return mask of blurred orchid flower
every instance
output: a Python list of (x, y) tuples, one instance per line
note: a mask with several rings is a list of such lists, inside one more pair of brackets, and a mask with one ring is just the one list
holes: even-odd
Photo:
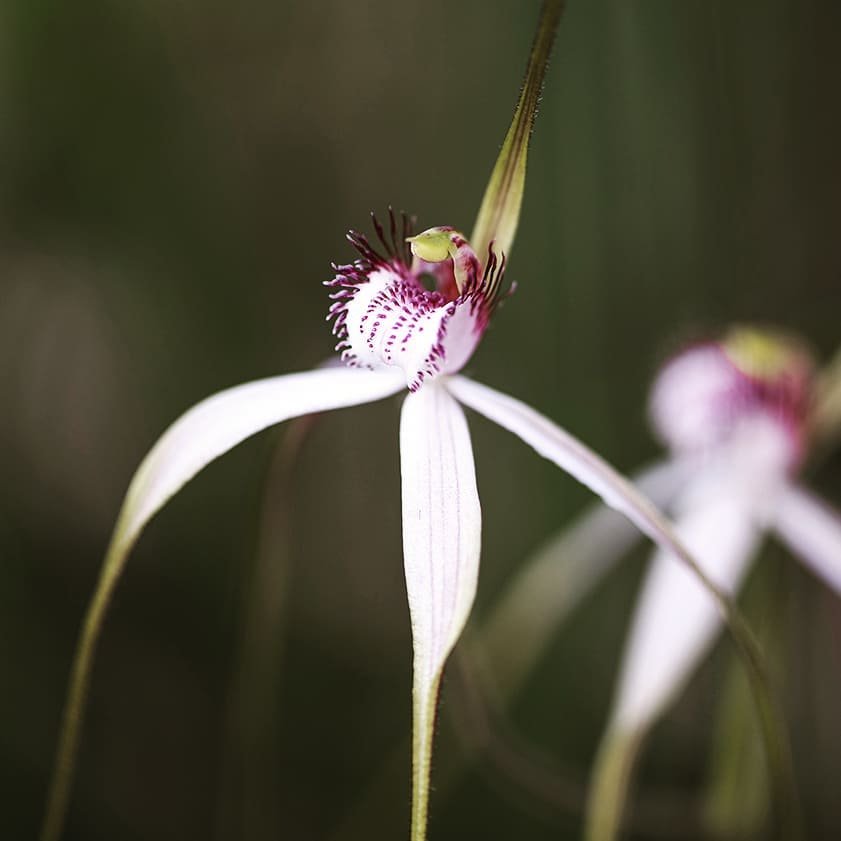
[(691, 559), (654, 507), (592, 451), (529, 406), (459, 375), (480, 342), (499, 299), (505, 264), (515, 233), (522, 199), (528, 142), (562, 5), (561, 0), (546, 0), (517, 108), (483, 199), (471, 241), (451, 227), (435, 227), (412, 236), (408, 219), (391, 215), (388, 232), (374, 219), (378, 245), (355, 231), (347, 236), (359, 255), (353, 262), (333, 266), (330, 315), (344, 365), (279, 376), (237, 386), (210, 397), (189, 410), (166, 431), (142, 462), (130, 484), (85, 622), (73, 669), (43, 841), (54, 841), (60, 830), (94, 650), (107, 606), (130, 550), (148, 521), (201, 469), (251, 435), (293, 417), (372, 402), (406, 390), (399, 431), (402, 485), (403, 552), (414, 649), (412, 839), (425, 838), (433, 725), (439, 685), (444, 665), (464, 626), (475, 596), (479, 561), (481, 516), (470, 437), (462, 404), (506, 428), (629, 517), (643, 532), (691, 565)]
[[(652, 389), (651, 414), (654, 428), (677, 459), (692, 463), (692, 474), (667, 505), (675, 520), (677, 532), (721, 590), (732, 594), (738, 589), (767, 532), (776, 535), (831, 588), (841, 595), (841, 517), (795, 480), (808, 449), (815, 403), (813, 362), (804, 348), (789, 337), (757, 329), (735, 328), (719, 342), (699, 345), (682, 353), (665, 366)], [(682, 688), (716, 637), (721, 624), (704, 591), (660, 550), (651, 561), (631, 623), (610, 720), (597, 757), (588, 815), (589, 839), (613, 838), (623, 808), (624, 790), (636, 752), (651, 725)]]
[[(841, 595), (841, 517), (795, 480), (808, 449), (814, 371), (809, 354), (789, 337), (740, 327), (730, 332), (723, 341), (690, 348), (666, 365), (655, 384), (650, 405), (655, 430), (677, 458), (694, 463), (692, 473), (670, 502), (678, 533), (722, 590), (733, 593), (739, 586), (766, 533), (772, 533), (829, 586)], [(627, 642), (611, 725), (622, 730), (644, 730), (679, 690), (721, 626), (705, 592), (659, 551), (647, 573)]]
[[(664, 366), (653, 387), (650, 406), (653, 427), (672, 455), (635, 477), (639, 488), (674, 518), (677, 533), (722, 592), (736, 592), (766, 533), (777, 535), (809, 568), (841, 594), (841, 516), (799, 484), (796, 477), (809, 448), (815, 411), (813, 362), (805, 349), (793, 339), (770, 331), (738, 327), (721, 340), (698, 344), (681, 352)], [(612, 838), (618, 815), (607, 809), (605, 788), (624, 785), (632, 758), (641, 738), (682, 687), (722, 626), (708, 593), (688, 571), (659, 547), (651, 562), (632, 621), (591, 805), (589, 838)], [(563, 531), (522, 570), (485, 626), (484, 641), (500, 690), (513, 694), (567, 612), (636, 540), (637, 534), (611, 512), (597, 508)]]

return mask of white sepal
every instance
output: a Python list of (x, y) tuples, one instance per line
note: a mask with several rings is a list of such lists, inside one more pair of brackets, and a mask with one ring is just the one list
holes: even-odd
[(370, 402), (393, 394), (405, 387), (403, 380), (396, 372), (372, 372), (340, 367), (279, 376), (240, 385), (213, 395), (194, 406), (171, 425), (144, 459), (130, 484), (117, 527), (120, 544), (131, 544), (151, 517), (185, 484), (207, 465), (245, 439), (270, 426), (297, 416)]
[(416, 686), (428, 687), (435, 683), (447, 657), (462, 631), (475, 596), (480, 552), (481, 516), (470, 437), (463, 411), (441, 384), (430, 383), (405, 399), (403, 406), (400, 430), (404, 561), (413, 636)]
[(839, 594), (841, 594), (841, 515), (808, 491), (795, 485), (787, 485), (780, 495), (772, 523), (773, 529), (798, 557)]
[(480, 553), (481, 516), (470, 437), (463, 411), (439, 382), (430, 382), (404, 400), (400, 430), (404, 562), (414, 648), (413, 692), (413, 766), (412, 839), (425, 839), (425, 835), (436, 702), (441, 675), (447, 658), (462, 631), (475, 596)]
[[(652, 560), (635, 611), (625, 650), (611, 726), (626, 731), (643, 730), (653, 721), (681, 688), (721, 627), (721, 617), (708, 593), (688, 570), (660, 549)], [(730, 480), (726, 473), (715, 471), (713, 476), (702, 474), (685, 489), (676, 518), (676, 532), (709, 577), (723, 591), (731, 595), (737, 588), (759, 544), (761, 532), (751, 496), (744, 494), (744, 485)]]
[(72, 774), (96, 647), (107, 609), (131, 548), (146, 524), (181, 487), (212, 461), (248, 437), (272, 425), (296, 416), (374, 401), (403, 389), (403, 378), (395, 374), (330, 367), (308, 372), (275, 377), (238, 386), (211, 396), (190, 409), (165, 432), (142, 462), (130, 484), (85, 618), (79, 643), (75, 652), (42, 834), (43, 841), (56, 841), (59, 836), (72, 782)]
[[(447, 387), (458, 400), (519, 437), (542, 456), (549, 459), (599, 496), (608, 506), (621, 512), (645, 534), (660, 546), (673, 552), (690, 567), (694, 566), (694, 560), (677, 538), (669, 523), (647, 498), (590, 448), (525, 403), (461, 376), (454, 376), (447, 379)], [(711, 597), (717, 598), (711, 589)]]

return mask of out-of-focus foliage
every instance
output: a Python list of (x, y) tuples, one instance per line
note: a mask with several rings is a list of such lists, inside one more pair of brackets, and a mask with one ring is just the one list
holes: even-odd
[[(331, 353), (324, 288), (330, 262), (351, 256), (341, 234), (391, 203), (419, 215), (419, 224), (470, 227), (514, 101), (538, 8), (521, 0), (325, 3), (7, 0), (0, 9), (0, 666), (0, 760), (4, 837), (32, 838), (39, 820), (72, 647), (125, 485), (146, 448), (179, 412), (212, 391), (250, 378), (309, 367)], [(838, 347), (841, 303), (841, 106), (839, 102), (841, 6), (809, 0), (746, 3), (652, 0), (569, 0), (534, 139), (518, 241), (508, 272), (519, 289), (500, 311), (471, 368), (496, 385), (531, 401), (629, 471), (655, 452), (642, 411), (648, 382), (659, 360), (682, 339), (736, 320), (775, 322), (808, 338), (824, 360)], [(342, 839), (399, 837), (408, 830), (410, 644), (400, 551), (396, 403), (338, 412), (315, 425), (292, 471), (293, 493), (278, 493), (277, 434), (264, 434), (210, 468), (152, 525), (135, 552), (109, 620), (96, 672), (66, 839)], [(508, 725), (547, 754), (525, 774), (481, 767), (432, 798), (432, 838), (577, 837), (576, 796), (542, 801), (531, 788), (558, 771), (584, 782), (606, 711), (619, 647), (640, 567), (628, 562), (577, 614), (514, 708)], [(785, 632), (778, 670), (783, 682), (809, 839), (838, 837), (841, 813), (833, 782), (841, 771), (841, 605), (797, 568), (769, 554), (753, 575), (771, 578)], [(486, 524), (478, 612), (494, 598), (517, 563), (586, 501), (587, 495), (508, 436), (473, 418), (475, 449), (495, 452), (495, 463), (478, 457)], [(643, 837), (701, 837), (689, 810), (679, 822), (662, 818), (702, 791), (722, 672), (731, 653), (723, 645), (655, 736), (639, 780)], [(243, 640), (255, 568), (273, 571), (283, 597), (262, 582), (257, 593), (278, 605), (256, 677), (242, 680)], [(822, 461), (809, 482), (841, 504), (841, 454)], [(462, 749), (445, 722), (459, 686), (445, 684), (439, 764)]]

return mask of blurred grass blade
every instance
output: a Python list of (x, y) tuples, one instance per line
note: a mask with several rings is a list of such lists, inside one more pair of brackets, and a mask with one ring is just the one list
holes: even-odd
[(814, 433), (819, 444), (826, 445), (835, 441), (841, 436), (841, 348), (819, 377), (814, 413)]
[[(713, 732), (708, 782), (703, 805), (703, 825), (712, 839), (746, 839), (762, 837), (772, 813), (770, 783), (762, 749), (762, 738), (755, 719), (749, 685), (737, 659), (730, 656), (725, 681), (718, 700)], [(778, 680), (785, 680), (786, 672), (782, 665), (787, 634), (786, 593), (785, 580), (781, 580), (779, 558), (765, 555), (756, 570), (746, 594), (745, 611), (756, 628), (771, 668)]]
[(484, 262), (491, 242), (495, 243), (495, 251), (508, 255), (516, 233), (524, 187), (528, 146), (538, 107), (550, 55), (558, 25), (564, 6), (564, 0), (544, 0), (537, 31), (533, 42), (524, 80), (515, 112), (487, 186), (471, 238), (471, 244), (480, 260)]
[(288, 581), (291, 570), (292, 498), (294, 475), (303, 449), (321, 416), (309, 415), (291, 421), (275, 447), (262, 492), (255, 554), (244, 592), (240, 636), (234, 662), (225, 728), (216, 819), (216, 838), (246, 838), (250, 841), (268, 841), (282, 836), (282, 809), (277, 797), (280, 777), (276, 752), (266, 750), (266, 744), (274, 744), (278, 729), (277, 712), (279, 708), (288, 616)]
[(734, 660), (730, 664), (717, 715), (714, 731), (710, 775), (704, 806), (704, 826), (712, 839), (744, 839), (761, 837), (770, 810), (768, 780), (763, 754), (761, 739), (754, 716), (750, 690), (740, 665)]

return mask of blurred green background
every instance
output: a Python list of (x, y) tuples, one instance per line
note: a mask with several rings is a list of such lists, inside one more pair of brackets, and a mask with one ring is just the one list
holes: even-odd
[[(420, 228), (449, 223), (468, 232), (514, 104), (539, 4), (520, 0), (278, 0), (134, 0), (5, 0), (0, 6), (0, 660), (0, 794), (3, 838), (32, 839), (37, 832), (73, 645), (124, 490), (137, 463), (169, 421), (204, 395), (241, 381), (311, 367), (329, 355), (334, 342), (324, 321), (329, 262), (352, 257), (342, 234), (390, 204), (418, 215)], [(841, 50), (841, 4), (817, 0), (572, 0), (562, 23), (533, 144), (521, 228), (507, 276), (518, 283), (468, 370), (539, 407), (628, 472), (656, 454), (643, 411), (647, 385), (658, 364), (682, 339), (736, 320), (772, 322), (803, 334), (825, 361), (841, 341)], [(410, 640), (401, 565), (396, 400), (325, 416), (310, 432), (289, 477), (284, 470), (281, 430), (259, 435), (204, 472), (151, 525), (133, 554), (108, 620), (96, 667), (66, 840), (367, 839), (408, 836)], [(607, 710), (621, 639), (644, 557), (640, 551), (581, 607), (511, 711), (507, 737), (523, 748), (528, 774), (507, 763), (478, 762), (456, 783), (432, 793), (431, 839), (576, 838), (583, 786)], [(841, 605), (778, 549), (769, 551), (750, 584), (781, 643), (776, 648), (809, 839), (841, 836), (841, 724)], [(477, 616), (487, 609), (519, 562), (590, 497), (512, 437), (471, 417), (485, 527)], [(695, 807), (706, 786), (711, 735), (731, 650), (723, 644), (651, 740), (637, 789), (650, 817), (633, 838), (700, 838)], [(448, 722), (460, 703), (456, 679), (445, 682), (436, 770), (457, 758), (464, 746)], [(811, 472), (811, 485), (841, 504), (841, 455), (834, 453)], [(572, 792), (554, 796), (558, 775)]]

